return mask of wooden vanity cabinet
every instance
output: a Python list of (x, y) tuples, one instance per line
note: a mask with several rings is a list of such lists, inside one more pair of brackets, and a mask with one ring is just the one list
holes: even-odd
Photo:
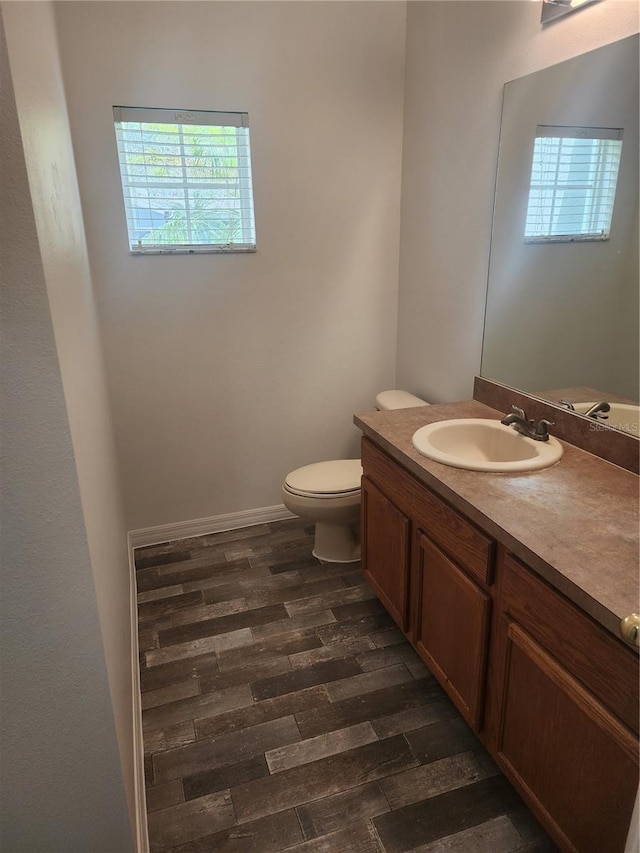
[(638, 656), (512, 556), (506, 555), (500, 581), (500, 611), (492, 654), (494, 681), (489, 688), (497, 701), (493, 750), (495, 759), (563, 849), (580, 853), (623, 853), (638, 782)]
[(486, 590), (493, 576), (493, 542), (453, 509), (390, 459), (378, 448), (365, 438), (362, 445), (363, 478), (362, 485), (362, 555), (364, 575), (389, 612), (408, 637), (469, 724), (477, 732), (481, 726), (492, 598)]
[(623, 853), (638, 783), (639, 666), (636, 652), (592, 619), (585, 612), (504, 549), (365, 437), (362, 442), (362, 551), (364, 576), (460, 711), (561, 849), (567, 853)]

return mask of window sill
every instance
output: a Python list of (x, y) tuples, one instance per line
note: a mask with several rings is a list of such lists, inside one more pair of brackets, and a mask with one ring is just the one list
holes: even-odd
[(135, 256), (156, 255), (185, 255), (208, 254), (234, 254), (257, 253), (257, 246), (244, 246), (240, 247), (226, 246), (214, 247), (210, 246), (200, 247), (152, 247), (140, 249), (138, 248), (130, 248), (130, 254)]

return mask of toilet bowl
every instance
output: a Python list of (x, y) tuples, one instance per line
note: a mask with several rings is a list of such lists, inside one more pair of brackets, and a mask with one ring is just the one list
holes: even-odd
[[(360, 537), (359, 533), (362, 467), (359, 458), (318, 462), (297, 469), (288, 474), (282, 486), (282, 500), (288, 510), (298, 516), (315, 523), (315, 537), (313, 555), (321, 562), (351, 563), (360, 560)], [(430, 404), (407, 392), (394, 390), (379, 393), (376, 398), (376, 409), (383, 410), (415, 407)]]
[(293, 513), (315, 523), (315, 538), (313, 555), (322, 562), (334, 562), (345, 563), (357, 561), (360, 556), (359, 535), (360, 487), (362, 472), (360, 459), (349, 459), (314, 463), (295, 470), (286, 477), (282, 487), (283, 504)]

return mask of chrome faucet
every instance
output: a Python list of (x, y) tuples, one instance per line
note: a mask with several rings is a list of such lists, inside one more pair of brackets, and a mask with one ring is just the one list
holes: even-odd
[(589, 417), (596, 419), (608, 420), (608, 413), (611, 408), (610, 404), (606, 402), (599, 402), (590, 407), (584, 414)]
[(512, 425), (517, 432), (535, 440), (542, 441), (549, 441), (549, 434), (548, 427), (556, 425), (543, 417), (536, 425), (533, 419), (529, 419), (523, 409), (513, 404), (512, 412), (506, 415), (501, 419), (501, 423), (505, 425)]

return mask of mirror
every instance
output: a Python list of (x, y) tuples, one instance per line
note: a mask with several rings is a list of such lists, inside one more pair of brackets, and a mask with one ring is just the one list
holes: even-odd
[[(639, 372), (638, 168), (639, 36), (635, 35), (506, 84), (504, 93), (482, 359), (481, 375), (556, 404), (563, 399), (572, 404), (603, 401), (638, 404)], [(584, 237), (565, 226), (563, 236), (526, 240), (534, 148), (543, 136), (552, 144), (578, 136), (623, 138), (610, 230)], [(626, 423), (607, 424), (638, 435), (637, 414), (628, 408)], [(569, 193), (559, 183), (545, 189), (575, 203), (576, 191)]]

